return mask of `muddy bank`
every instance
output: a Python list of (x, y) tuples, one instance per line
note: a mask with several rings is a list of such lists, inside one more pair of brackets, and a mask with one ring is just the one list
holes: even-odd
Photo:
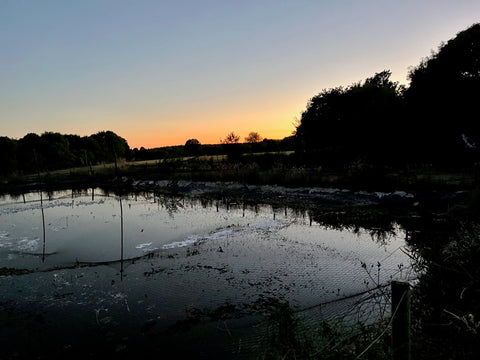
[(315, 187), (305, 187), (291, 188), (273, 185), (250, 185), (232, 182), (198, 182), (165, 180), (151, 181), (132, 181), (131, 186), (133, 191), (148, 191), (163, 194), (172, 194), (218, 198), (229, 198), (233, 201), (259, 202), (283, 204), (328, 205), (361, 206), (388, 205), (402, 205), (415, 207), (434, 204), (451, 203), (464, 200), (468, 191), (444, 192), (440, 191), (422, 192), (408, 192), (404, 191), (380, 192), (354, 191), (348, 189)]

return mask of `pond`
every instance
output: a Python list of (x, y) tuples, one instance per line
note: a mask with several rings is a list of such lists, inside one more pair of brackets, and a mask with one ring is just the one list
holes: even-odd
[(4, 196), (0, 201), (0, 310), (2, 315), (1, 346), (12, 358), (26, 356), (31, 352), (62, 356), (80, 351), (131, 354), (135, 349), (147, 347), (160, 351), (166, 347), (181, 354), (195, 354), (196, 358), (256, 357), (264, 346), (267, 329), (264, 319), (274, 304), (287, 303), (309, 324), (340, 317), (353, 321), (373, 321), (389, 311), (385, 301), (368, 305), (366, 299), (372, 291), (381, 291), (393, 279), (415, 279), (407, 251), (404, 231), (398, 226), (384, 236), (374, 236), (368, 231), (342, 230), (316, 223), (307, 210), (261, 204), (233, 202), (226, 199), (162, 196), (147, 192), (118, 196), (99, 189), (82, 191), (59, 191), (51, 193), (29, 193), (18, 197)]

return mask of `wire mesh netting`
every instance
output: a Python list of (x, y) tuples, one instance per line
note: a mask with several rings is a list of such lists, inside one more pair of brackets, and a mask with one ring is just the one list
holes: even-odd
[[(405, 232), (397, 226), (381, 236), (375, 231), (329, 227), (317, 222), (305, 211), (284, 207), (280, 209), (267, 204), (247, 205), (240, 203), (166, 197), (153, 194), (136, 194), (120, 197), (94, 190), (90, 192), (46, 194), (40, 203), (34, 194), (6, 199), (1, 207), (0, 258), (3, 267), (0, 288), (4, 308), (19, 318), (18, 327), (36, 325), (36, 315), (41, 314), (44, 320), (43, 331), (74, 349), (80, 349), (85, 340), (102, 349), (118, 348), (125, 354), (139, 345), (159, 351), (167, 345), (182, 353), (194, 354), (200, 358), (263, 358), (293, 351), (304, 357), (345, 348), (364, 333), (365, 326), (380, 324), (391, 314), (389, 281), (396, 279), (410, 280), (415, 278), (405, 242)], [(362, 352), (359, 345), (350, 351), (356, 354)], [(4, 345), (11, 349), (19, 342)]]

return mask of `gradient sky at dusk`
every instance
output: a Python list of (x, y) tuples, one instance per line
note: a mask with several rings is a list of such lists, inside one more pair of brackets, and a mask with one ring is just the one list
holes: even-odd
[(308, 0), (237, 1), (221, 0), (136, 0), (0, 0), (0, 135), (18, 139), (30, 132), (52, 131), (68, 134), (89, 135), (102, 130), (111, 130), (126, 139), (131, 147), (155, 147), (185, 143), (188, 138), (197, 138), (202, 144), (217, 143), (232, 130), (243, 138), (251, 131), (259, 132), (263, 137), (279, 139), (292, 134), (294, 118), (299, 118), (309, 99), (325, 88), (352, 84), (385, 69), (391, 69), (393, 80), (407, 83), (408, 67), (416, 65), (441, 43), (480, 20), (480, 1), (406, 0), (318, 1)]

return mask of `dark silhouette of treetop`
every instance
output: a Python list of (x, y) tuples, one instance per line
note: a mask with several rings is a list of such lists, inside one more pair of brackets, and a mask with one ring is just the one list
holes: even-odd
[(240, 138), (240, 136), (237, 136), (234, 132), (230, 132), (222, 142), (224, 144), (236, 144), (239, 142)]
[(480, 143), (480, 133), (477, 126), (479, 109), (478, 104), (480, 97), (480, 24), (474, 24), (469, 28), (458, 33), (456, 37), (441, 45), (436, 53), (425, 59), (416, 67), (410, 71), (409, 76), (411, 83), (409, 88), (406, 92), (406, 99), (409, 110), (409, 117), (417, 128), (414, 144), (426, 159), (436, 162), (445, 162), (456, 163), (463, 158), (473, 156), (474, 150), (472, 145)]
[(200, 145), (200, 144), (199, 140), (195, 139), (190, 139), (186, 141), (185, 146)]
[(18, 166), (17, 157), (17, 150), (18, 146), (17, 141), (2, 136), (0, 139), (0, 164), (1, 162), (0, 171), (0, 175), (7, 175), (12, 173), (16, 171)]
[(391, 72), (386, 70), (376, 74), (363, 82), (354, 84), (346, 88), (340, 87), (323, 90), (309, 101), (306, 109), (303, 113), (295, 133), (296, 140), (300, 147), (308, 151), (319, 151), (326, 157), (340, 162), (351, 161), (358, 159), (367, 159), (371, 161), (385, 161), (387, 156), (394, 156), (393, 152), (397, 151), (393, 145), (399, 141), (389, 129), (396, 125), (400, 111), (402, 95), (404, 88), (397, 83), (390, 80)]
[(195, 138), (187, 140), (184, 146), (185, 153), (188, 155), (197, 155), (200, 149), (201, 145), (199, 141), (196, 139)]
[(377, 73), (363, 82), (355, 83), (348, 87), (325, 89), (311, 99), (296, 126), (295, 137), (297, 149), (315, 154), (316, 159), (338, 165), (351, 163), (359, 160), (371, 163), (393, 164), (404, 163), (456, 166), (476, 163), (480, 157), (480, 134), (477, 117), (479, 112), (478, 104), (480, 97), (480, 24), (474, 24), (469, 28), (458, 33), (456, 37), (441, 45), (437, 51), (409, 71), (410, 84), (408, 88), (390, 80), (391, 72), (387, 70)]
[(93, 135), (81, 137), (77, 135), (65, 135), (55, 132), (46, 132), (41, 135), (30, 133), (18, 140), (9, 139), (4, 137), (0, 138), (0, 146), (2, 162), (2, 175), (17, 173), (34, 173), (38, 171), (46, 171), (78, 166), (83, 166), (113, 161), (120, 158), (128, 158), (131, 152), (127, 141), (111, 131), (104, 131)]
[(246, 137), (245, 138), (245, 142), (248, 143), (257, 143), (262, 141), (262, 138), (258, 132), (250, 132), (248, 136)]

